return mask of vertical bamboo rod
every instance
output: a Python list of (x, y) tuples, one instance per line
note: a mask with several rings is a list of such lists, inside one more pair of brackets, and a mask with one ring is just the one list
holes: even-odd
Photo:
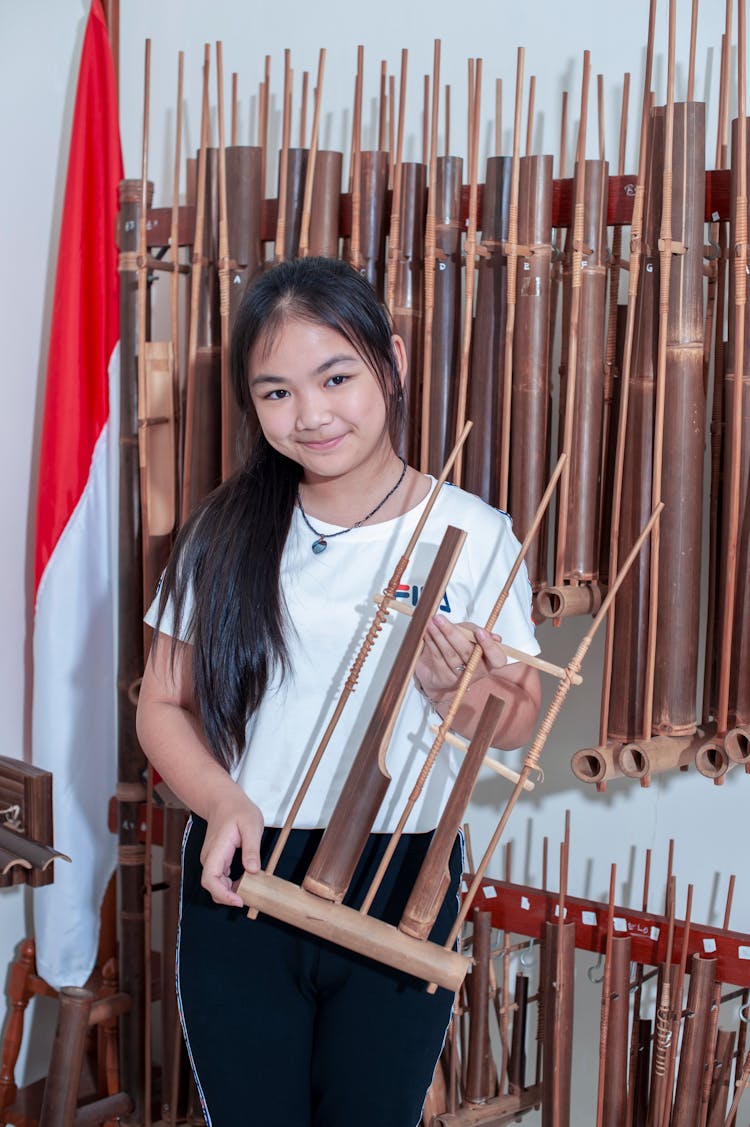
[(316, 83), (313, 99), (313, 118), (311, 139), (307, 162), (301, 219), (299, 246), (299, 257), (306, 257), (309, 252), (309, 243), (312, 201), (319, 133), (321, 103), (326, 54), (325, 48), (320, 48)]
[(430, 147), (428, 197), (425, 231), (424, 276), (424, 334), (420, 463), (420, 470), (426, 473), (429, 459), (429, 413), (431, 386), (432, 351), (436, 257), (436, 184), (438, 112), (441, 41), (436, 39), (434, 47), (432, 90), (432, 107), (430, 125)]

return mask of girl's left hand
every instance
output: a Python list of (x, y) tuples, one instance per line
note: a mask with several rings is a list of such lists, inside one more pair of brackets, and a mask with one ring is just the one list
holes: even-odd
[(415, 669), (415, 677), (425, 695), (434, 703), (455, 692), (476, 643), (482, 647), (482, 657), (472, 677), (472, 684), (481, 678), (500, 672), (507, 662), (499, 637), (472, 623), (453, 624), (442, 615), (437, 615), (429, 623), (425, 635), (423, 648)]

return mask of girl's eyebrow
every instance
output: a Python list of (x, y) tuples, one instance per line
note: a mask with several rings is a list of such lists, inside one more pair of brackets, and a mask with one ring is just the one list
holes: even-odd
[[(360, 357), (355, 353), (349, 353), (334, 355), (323, 362), (312, 374), (316, 376), (324, 374), (332, 368), (339, 364), (343, 363), (348, 364), (359, 361)], [(268, 373), (262, 373), (251, 378), (249, 382), (249, 387), (255, 387), (264, 383), (277, 385), (286, 382), (285, 377)]]

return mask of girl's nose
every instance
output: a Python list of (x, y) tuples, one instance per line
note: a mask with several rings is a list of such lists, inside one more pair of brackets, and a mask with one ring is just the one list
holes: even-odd
[(298, 409), (296, 423), (297, 431), (315, 430), (329, 423), (332, 417), (331, 412), (321, 395), (317, 393), (310, 393), (298, 399)]

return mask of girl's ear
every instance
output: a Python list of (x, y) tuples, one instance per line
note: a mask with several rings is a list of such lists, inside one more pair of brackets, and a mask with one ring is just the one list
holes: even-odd
[(396, 368), (402, 388), (405, 386), (405, 382), (408, 366), (405, 344), (402, 338), (398, 335), (393, 335), (391, 339), (396, 364)]

